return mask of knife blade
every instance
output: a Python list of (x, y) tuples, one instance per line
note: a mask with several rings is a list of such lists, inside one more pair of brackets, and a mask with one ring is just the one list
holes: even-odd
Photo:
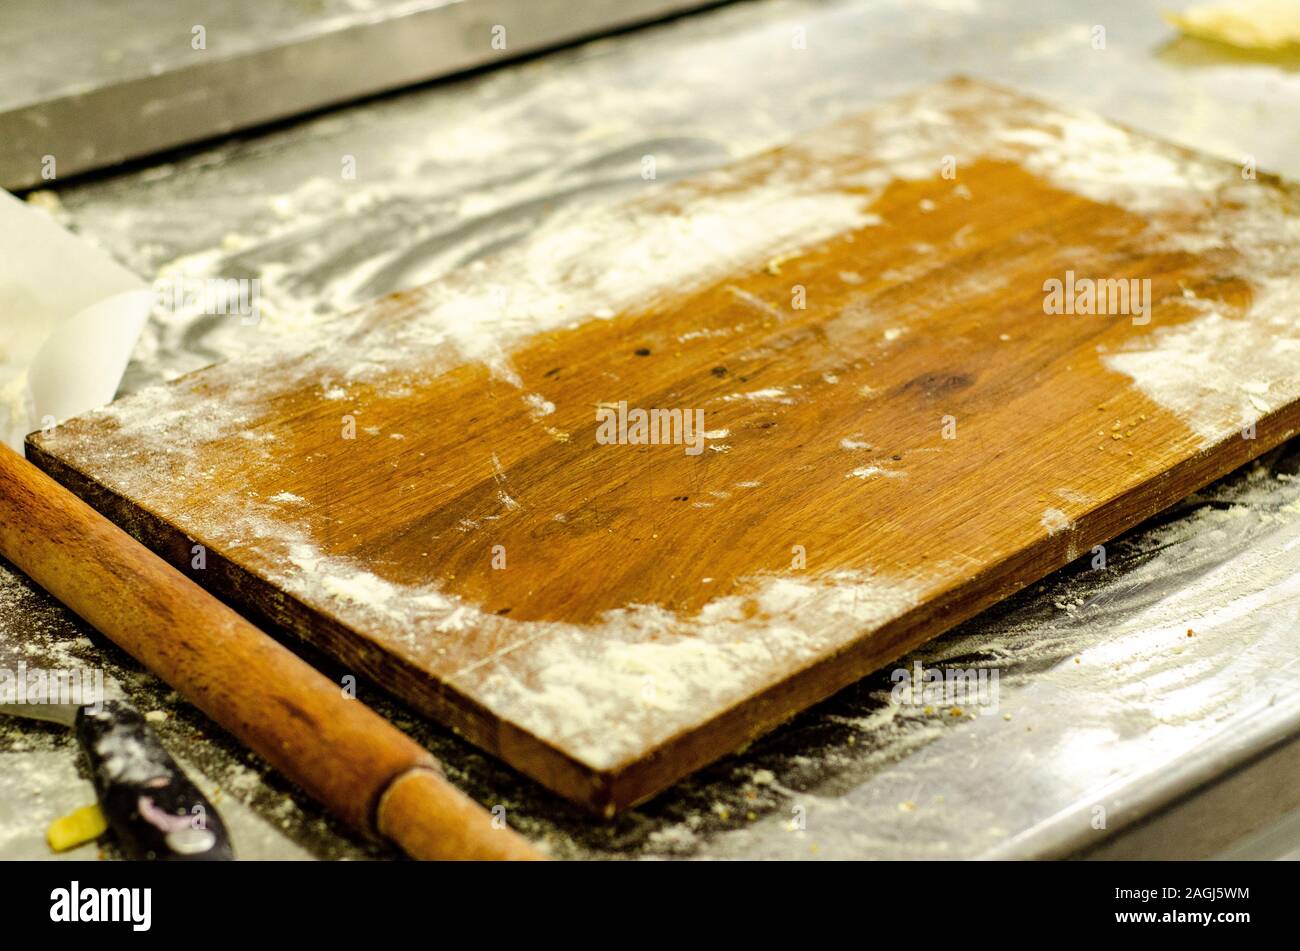
[(182, 771), (143, 716), (126, 699), (98, 699), (92, 703), (0, 703), (0, 714), (31, 718), (71, 728), (87, 758), (100, 806), (124, 853), (132, 859), (170, 861), (205, 861), (233, 859), (233, 852), (225, 826), (213, 805)]

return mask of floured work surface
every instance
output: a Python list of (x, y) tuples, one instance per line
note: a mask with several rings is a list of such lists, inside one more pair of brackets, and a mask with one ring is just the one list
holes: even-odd
[[(717, 173), (675, 185), (647, 182), (648, 197), (598, 221), (556, 222), (528, 244), (314, 330), (294, 347), (214, 366), (31, 438), (30, 457), (220, 595), (291, 629), (563, 795), (606, 813), (637, 802), (959, 621), (1078, 556), (1296, 432), (1300, 417), (1300, 333), (1296, 318), (1300, 197), (1276, 181), (978, 83), (955, 81), (927, 89)], [(598, 419), (619, 407), (704, 412), (704, 446), (598, 442)]]

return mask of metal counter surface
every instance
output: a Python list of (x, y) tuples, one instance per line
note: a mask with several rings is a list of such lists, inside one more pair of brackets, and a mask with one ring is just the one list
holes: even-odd
[(48, 179), (47, 157), (55, 158), (57, 175), (64, 178), (172, 148), (475, 67), (496, 64), (548, 48), (703, 6), (705, 0), (482, 0), (188, 0), (9, 0), (0, 7), (0, 188), (29, 188)]
[[(1080, 107), (1211, 153), (1300, 179), (1300, 62), (1259, 59), (1175, 35), (1159, 18), (1160, 3), (979, 0), (856, 3), (770, 0), (740, 3), (468, 78), (419, 88), (138, 168), (63, 186), (45, 205), (142, 276), (261, 278), (262, 322), (196, 314), (155, 315), (123, 384), (127, 391), (188, 371), (395, 290), (428, 281), (526, 236), (543, 220), (589, 216), (642, 189), (641, 156), (655, 155), (660, 182), (710, 168), (919, 85), (960, 71)], [(745, 857), (788, 858), (1278, 854), (1294, 848), (1300, 792), (1300, 688), (1296, 684), (1300, 583), (1300, 446), (1294, 441), (1108, 545), (1105, 569), (1094, 569), (1090, 555), (928, 645), (898, 664), (998, 669), (997, 709), (981, 712), (904, 706), (891, 697), (889, 670), (872, 676), (612, 823), (588, 817), (364, 684), (359, 695), (440, 756), (453, 780), (486, 806), (503, 805), (512, 824), (560, 857)], [(388, 856), (388, 850), (358, 842), (171, 692), (13, 572), (0, 567), (0, 638), (21, 645), (30, 665), (104, 664), (141, 709), (164, 711), (163, 740), (222, 809), (243, 858)], [(92, 797), (71, 739), (52, 729), (0, 721), (0, 856), (45, 856), (44, 824)], [(1105, 27), (1105, 49), (1092, 47), (1096, 25)], [(356, 180), (339, 172), (350, 155)]]

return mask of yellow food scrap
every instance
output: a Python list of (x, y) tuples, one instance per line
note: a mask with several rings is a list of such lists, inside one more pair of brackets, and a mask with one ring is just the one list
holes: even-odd
[(98, 805), (94, 804), (81, 808), (51, 823), (47, 830), (47, 841), (53, 852), (63, 852), (97, 839), (107, 830), (107, 823)]
[(798, 253), (787, 253), (789, 254), (779, 255), (768, 260), (765, 270), (772, 275), (780, 275), (782, 265), (798, 257)]
[(40, 208), (49, 214), (57, 214), (63, 210), (60, 198), (56, 192), (45, 190), (38, 190), (29, 193), (26, 198), (27, 203)]
[(1201, 4), (1178, 13), (1164, 12), (1164, 19), (1186, 35), (1251, 50), (1281, 50), (1293, 45), (1300, 46), (1300, 5), (1291, 0), (1238, 0), (1238, 2)]

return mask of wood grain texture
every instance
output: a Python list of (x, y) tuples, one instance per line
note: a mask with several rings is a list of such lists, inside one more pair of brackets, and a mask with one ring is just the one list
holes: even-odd
[[(596, 221), (554, 223), (527, 245), (253, 354), (132, 397), (29, 440), (31, 458), (179, 566), (204, 544), (208, 566), (196, 578), (234, 603), (287, 627), (566, 797), (607, 814), (636, 803), (1296, 433), (1300, 420), (1295, 279), (1300, 250), (1296, 191), (1100, 121), (960, 79), (929, 88), (724, 170), (674, 185), (647, 183), (647, 197)], [(598, 443), (597, 412), (623, 401), (628, 407), (703, 410), (708, 439), (698, 456), (681, 446)], [(1150, 281), (1147, 313), (1045, 314), (1045, 281), (1077, 278)]]

